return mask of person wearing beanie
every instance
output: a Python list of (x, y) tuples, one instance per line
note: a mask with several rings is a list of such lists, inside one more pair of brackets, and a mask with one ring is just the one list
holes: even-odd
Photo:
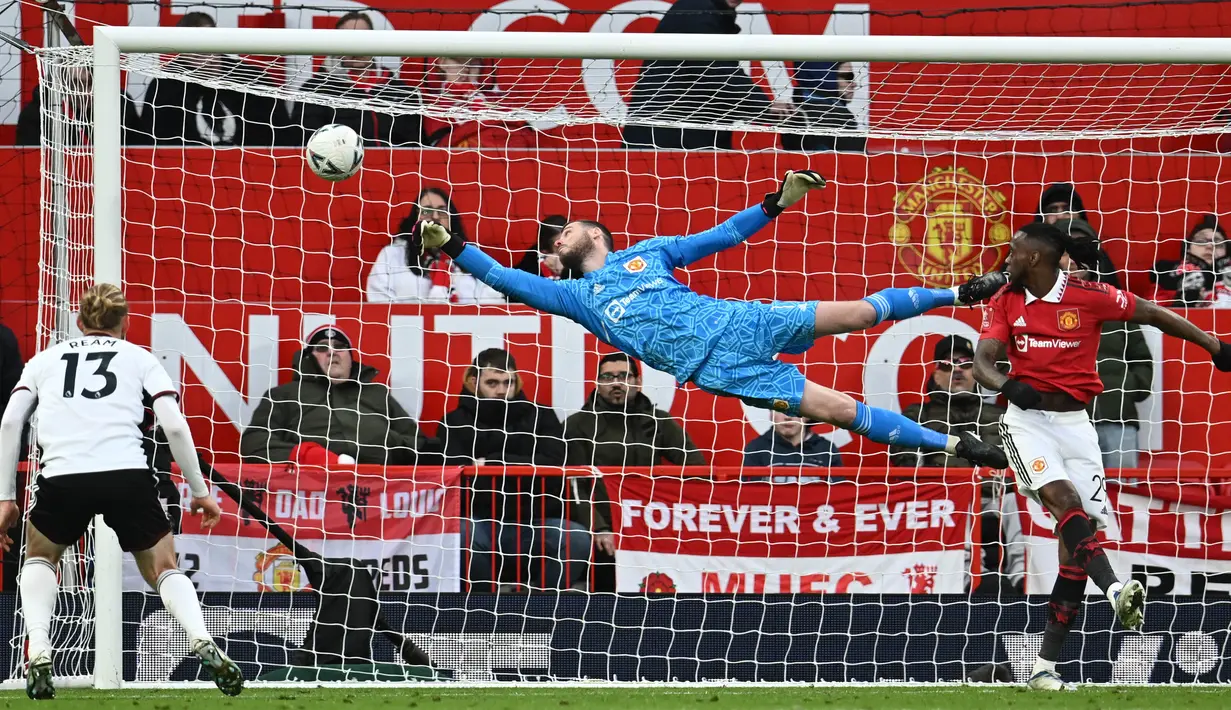
[(1227, 257), (1226, 232), (1214, 214), (1202, 215), (1194, 225), (1185, 240), (1177, 259), (1156, 261), (1150, 278), (1158, 288), (1153, 300), (1176, 307), (1231, 307), (1231, 261)]
[(394, 399), (388, 387), (375, 381), (379, 371), (363, 364), (354, 356), (352, 339), (339, 327), (331, 325), (315, 329), (305, 340), (305, 347), (294, 355), (291, 382), (271, 388), (259, 404), (250, 423), (241, 436), (240, 451), (246, 461), (256, 463), (294, 462), (303, 465), (325, 466), (343, 464), (411, 465), (443, 462), (440, 443), (424, 436), (406, 410)]

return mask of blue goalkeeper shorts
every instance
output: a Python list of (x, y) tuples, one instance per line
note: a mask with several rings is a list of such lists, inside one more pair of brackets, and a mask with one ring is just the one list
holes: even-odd
[(818, 302), (739, 303), (718, 344), (694, 375), (692, 381), (703, 390), (716, 395), (736, 397), (752, 406), (798, 415), (806, 379), (796, 366), (774, 359), (780, 353), (798, 354), (806, 351), (815, 342), (815, 316)]

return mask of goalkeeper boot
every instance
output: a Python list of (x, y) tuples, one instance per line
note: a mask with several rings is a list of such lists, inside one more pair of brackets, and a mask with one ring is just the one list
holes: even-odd
[(1008, 275), (1002, 271), (993, 271), (971, 279), (958, 287), (957, 305), (971, 305), (989, 299), (1008, 283)]
[(52, 661), (47, 655), (41, 654), (29, 661), (26, 679), (26, 691), (29, 698), (35, 700), (55, 699), (55, 691), (52, 679)]
[(1040, 670), (1032, 675), (1027, 683), (1027, 687), (1033, 690), (1054, 691), (1071, 690), (1075, 690), (1075, 686), (1064, 683), (1060, 676), (1054, 671), (1048, 670)]
[(955, 455), (979, 466), (984, 466), (995, 469), (1004, 469), (1008, 467), (1008, 458), (1001, 448), (985, 442), (969, 432), (965, 432), (959, 435), (959, 442), (954, 450)]
[(1117, 616), (1124, 627), (1135, 630), (1140, 630), (1144, 622), (1144, 612), (1145, 590), (1143, 586), (1139, 581), (1131, 580), (1113, 594), (1112, 601)]
[(200, 659), (203, 667), (222, 693), (229, 696), (237, 696), (242, 692), (244, 679), (241, 671), (237, 664), (224, 654), (212, 640), (198, 640), (193, 644), (192, 653)]

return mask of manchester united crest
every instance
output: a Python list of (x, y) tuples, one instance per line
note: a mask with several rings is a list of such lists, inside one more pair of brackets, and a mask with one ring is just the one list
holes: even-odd
[(1066, 309), (1057, 312), (1058, 326), (1061, 331), (1072, 331), (1077, 329), (1080, 325), (1080, 318), (1078, 309)]
[(268, 550), (257, 554), (255, 560), (255, 570), (253, 577), (260, 591), (284, 592), (301, 590), (305, 587), (299, 565), (289, 549), (281, 543)]
[(1013, 232), (1007, 222), (1007, 200), (1003, 193), (989, 188), (964, 167), (936, 167), (919, 182), (900, 192), (895, 197), (894, 222), (889, 235), (898, 250), (898, 262), (928, 287), (949, 287), (998, 267), (1003, 259)]

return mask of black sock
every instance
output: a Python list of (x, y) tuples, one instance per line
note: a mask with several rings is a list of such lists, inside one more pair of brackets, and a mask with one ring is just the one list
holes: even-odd
[(1086, 573), (1077, 566), (1061, 566), (1049, 600), (1048, 620), (1045, 629), (1039, 655), (1044, 660), (1054, 662), (1058, 661), (1063, 644), (1071, 627), (1079, 614), (1084, 596), (1087, 580)]
[(1065, 514), (1059, 525), (1059, 536), (1072, 555), (1073, 564), (1081, 569), (1105, 592), (1110, 586), (1119, 581), (1104, 551), (1095, 536), (1087, 514), (1083, 510), (1075, 509)]

